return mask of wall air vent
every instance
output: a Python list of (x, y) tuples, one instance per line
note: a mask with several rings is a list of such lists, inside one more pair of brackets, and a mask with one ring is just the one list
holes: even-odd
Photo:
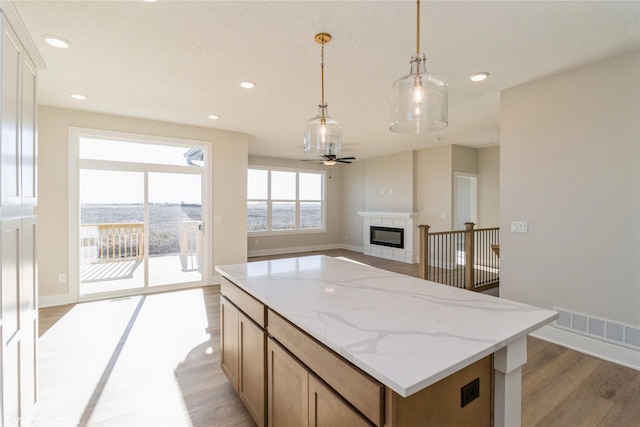
[(617, 344), (637, 350), (640, 350), (640, 328), (618, 322), (613, 321), (570, 311), (565, 309), (554, 307), (554, 310), (558, 311), (559, 316), (554, 325), (558, 328), (572, 331), (583, 335)]

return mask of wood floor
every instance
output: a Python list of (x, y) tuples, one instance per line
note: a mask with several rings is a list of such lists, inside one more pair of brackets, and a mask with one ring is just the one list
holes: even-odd
[[(253, 426), (252, 421), (220, 369), (219, 298), (217, 287), (196, 289), (40, 309), (39, 371), (40, 393), (33, 425), (82, 426), (207, 427), (230, 426)], [(538, 339), (529, 338), (528, 362), (523, 369), (523, 426), (640, 426), (640, 372), (573, 351)], [(417, 266), (375, 258), (344, 250), (322, 252), (328, 255), (345, 257), (381, 268), (417, 276)]]

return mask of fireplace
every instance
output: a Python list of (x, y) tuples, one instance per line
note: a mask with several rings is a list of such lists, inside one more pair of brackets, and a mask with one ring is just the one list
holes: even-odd
[(404, 247), (404, 229), (402, 228), (381, 227), (377, 226), (370, 226), (370, 244), (403, 249)]
[[(362, 250), (363, 254), (409, 263), (418, 263), (418, 228), (414, 226), (414, 219), (419, 214), (410, 212), (391, 212), (368, 211), (357, 213), (363, 217), (363, 243)], [(353, 250), (359, 250), (356, 246)]]

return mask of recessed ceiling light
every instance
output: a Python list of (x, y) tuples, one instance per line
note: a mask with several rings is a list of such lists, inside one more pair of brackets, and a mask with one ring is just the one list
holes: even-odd
[(216, 120), (219, 119), (219, 116), (214, 114), (210, 114), (212, 115), (208, 115), (208, 118), (212, 120)]
[(478, 73), (471, 74), (469, 77), (470, 80), (476, 82), (482, 81), (486, 79), (489, 75), (489, 72), (476, 72)]
[(61, 48), (67, 48), (72, 44), (68, 41), (60, 37), (51, 35), (44, 35), (43, 38), (46, 43), (54, 47)]
[(85, 100), (88, 98), (84, 95), (80, 94), (72, 94), (70, 95), (73, 99), (80, 100)]
[(143, 1), (151, 3), (158, 1), (156, 0), (143, 0)]
[(250, 81), (241, 81), (240, 84), (240, 86), (246, 89), (250, 89), (255, 87), (255, 83)]

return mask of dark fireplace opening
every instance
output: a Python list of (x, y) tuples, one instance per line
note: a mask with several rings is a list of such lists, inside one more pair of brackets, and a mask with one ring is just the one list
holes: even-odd
[(380, 227), (374, 226), (370, 226), (370, 244), (392, 247), (397, 248), (404, 248), (404, 229), (400, 228)]

